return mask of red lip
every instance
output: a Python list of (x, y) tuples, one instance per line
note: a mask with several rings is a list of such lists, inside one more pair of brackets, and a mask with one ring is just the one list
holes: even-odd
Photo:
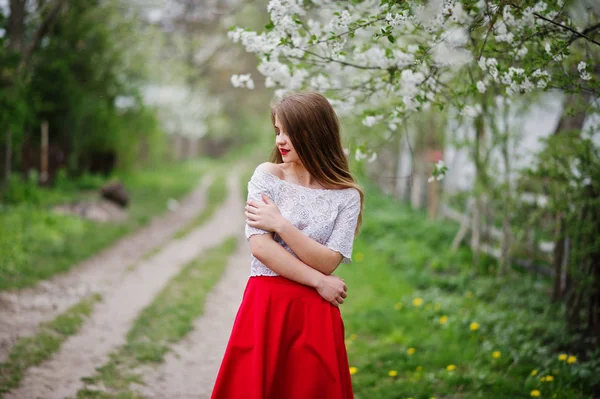
[(281, 154), (284, 155), (290, 152), (290, 150), (280, 149), (279, 149)]

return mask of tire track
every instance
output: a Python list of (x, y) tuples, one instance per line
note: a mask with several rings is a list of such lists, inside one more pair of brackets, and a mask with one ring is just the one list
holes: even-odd
[(75, 266), (68, 272), (39, 283), (34, 287), (12, 292), (0, 292), (0, 362), (5, 361), (12, 347), (20, 337), (31, 336), (37, 332), (40, 324), (52, 320), (83, 298), (95, 293), (100, 293), (103, 297), (110, 294), (111, 287), (126, 274), (130, 265), (138, 263), (150, 251), (166, 242), (191, 219), (200, 214), (206, 206), (206, 192), (212, 181), (211, 176), (202, 180), (198, 187), (181, 202), (177, 210), (155, 218), (148, 225), (121, 239), (113, 245)]
[[(109, 353), (125, 343), (125, 337), (140, 311), (150, 304), (155, 296), (172, 277), (176, 275), (183, 266), (196, 257), (204, 250), (217, 244), (227, 237), (240, 231), (240, 225), (231, 221), (235, 214), (243, 215), (243, 205), (240, 197), (238, 173), (229, 173), (227, 180), (229, 191), (227, 199), (208, 222), (181, 239), (171, 241), (150, 258), (142, 261), (136, 269), (129, 273), (119, 273), (114, 288), (96, 308), (79, 333), (69, 338), (53, 358), (37, 367), (29, 369), (22, 383), (21, 387), (6, 394), (6, 398), (50, 399), (74, 396), (82, 386), (81, 378), (94, 374), (96, 367), (106, 363)], [(100, 267), (112, 269), (111, 265), (105, 264)]]

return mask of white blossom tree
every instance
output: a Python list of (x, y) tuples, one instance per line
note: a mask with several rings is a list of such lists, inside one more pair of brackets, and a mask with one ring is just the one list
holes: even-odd
[[(325, 93), (341, 115), (362, 113), (364, 126), (371, 127), (385, 122), (391, 131), (396, 131), (400, 123), (412, 113), (435, 106), (442, 108), (453, 105), (466, 117), (476, 117), (482, 110), (476, 95), (485, 92), (492, 83), (503, 88), (498, 94), (510, 98), (518, 94), (555, 88), (571, 92), (584, 92), (596, 96), (599, 91), (595, 58), (600, 48), (600, 39), (593, 38), (600, 29), (597, 6), (591, 3), (565, 4), (563, 0), (537, 1), (471, 0), (435, 0), (424, 3), (417, 1), (371, 0), (347, 2), (324, 0), (270, 0), (267, 9), (271, 21), (261, 33), (235, 27), (228, 33), (231, 39), (242, 44), (259, 58), (258, 71), (266, 77), (266, 86), (276, 88), (276, 95), (300, 89), (313, 88)], [(238, 87), (254, 87), (251, 79), (234, 77), (233, 82)]]

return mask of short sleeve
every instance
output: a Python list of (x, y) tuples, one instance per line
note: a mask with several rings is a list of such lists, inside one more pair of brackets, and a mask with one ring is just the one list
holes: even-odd
[(350, 195), (344, 206), (337, 215), (331, 235), (325, 244), (325, 246), (339, 253), (343, 256), (342, 263), (351, 263), (351, 258), (355, 231), (357, 224), (361, 206), (360, 199), (360, 193), (354, 189), (349, 191)]
[[(273, 199), (275, 198), (274, 193), (274, 189), (277, 177), (265, 172), (260, 171), (257, 167), (248, 184), (248, 192), (247, 201), (251, 200), (262, 201), (261, 193), (263, 192), (268, 196)], [(271, 232), (253, 227), (252, 227), (247, 224), (245, 226), (245, 236), (247, 241), (252, 235), (259, 234), (266, 234)]]

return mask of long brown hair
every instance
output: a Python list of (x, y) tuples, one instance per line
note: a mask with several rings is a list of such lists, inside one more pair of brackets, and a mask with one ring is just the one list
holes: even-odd
[[(348, 163), (341, 144), (339, 119), (329, 101), (321, 94), (314, 92), (302, 92), (286, 96), (277, 103), (271, 106), (271, 118), (274, 129), (276, 115), (290, 139), (302, 163), (310, 174), (325, 187), (354, 188), (360, 192), (360, 210), (355, 235), (359, 232), (362, 221), (362, 215), (364, 200), (364, 194), (349, 170)], [(271, 157), (271, 162), (279, 164), (283, 162), (281, 154), (275, 145)]]

